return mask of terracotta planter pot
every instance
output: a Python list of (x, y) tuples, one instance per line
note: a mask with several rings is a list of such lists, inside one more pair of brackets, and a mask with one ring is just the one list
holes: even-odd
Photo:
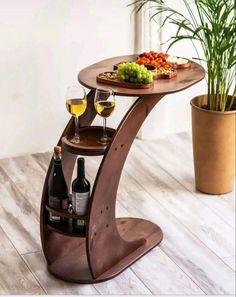
[(203, 192), (211, 194), (223, 194), (232, 191), (233, 189), (235, 173), (235, 129), (236, 111), (223, 112), (209, 111), (200, 107), (207, 103), (207, 95), (195, 97), (191, 100), (192, 112), (192, 123), (193, 147), (196, 188)]

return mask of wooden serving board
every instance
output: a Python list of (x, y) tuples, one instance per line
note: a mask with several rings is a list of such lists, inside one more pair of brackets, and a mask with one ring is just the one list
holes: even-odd
[(178, 65), (177, 64), (173, 64), (173, 68), (178, 69), (186, 69), (191, 67), (191, 63), (189, 60), (187, 63)]
[(96, 76), (97, 82), (107, 84), (114, 85), (126, 88), (137, 89), (145, 89), (149, 88), (153, 86), (153, 82), (149, 84), (132, 83), (123, 81), (116, 79), (110, 79), (102, 77), (100, 76), (103, 75), (105, 73), (115, 73), (113, 72), (103, 72)]
[(157, 80), (158, 79), (170, 79), (177, 76), (177, 71), (174, 71), (169, 74), (157, 74), (153, 76), (153, 79)]

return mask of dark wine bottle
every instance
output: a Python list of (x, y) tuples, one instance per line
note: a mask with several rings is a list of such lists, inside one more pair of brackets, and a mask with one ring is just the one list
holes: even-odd
[[(90, 197), (90, 185), (89, 181), (85, 178), (85, 162), (84, 158), (78, 158), (77, 161), (77, 178), (73, 181), (72, 186), (72, 201), (73, 211), (78, 215), (86, 216), (87, 215), (88, 205)], [(73, 223), (74, 230), (84, 236), (85, 236), (86, 232), (86, 228), (87, 220), (85, 219), (75, 219), (74, 218)]]
[[(62, 167), (61, 156), (61, 147), (59, 146), (55, 146), (54, 149), (54, 162), (53, 173), (51, 182), (49, 186), (49, 206), (55, 209), (60, 210), (67, 210), (68, 208), (68, 190), (66, 182), (64, 176)], [(49, 221), (54, 224), (61, 225), (67, 223), (68, 219), (62, 217), (54, 214), (51, 212), (49, 212)]]

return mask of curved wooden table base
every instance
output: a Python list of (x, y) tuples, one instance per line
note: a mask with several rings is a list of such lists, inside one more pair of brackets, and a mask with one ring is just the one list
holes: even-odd
[[(138, 238), (142, 240), (145, 236), (145, 242), (138, 248), (130, 254), (125, 257), (119, 262), (106, 271), (97, 278), (93, 278), (87, 261), (86, 252), (85, 240), (81, 240), (81, 238), (77, 238), (77, 244), (75, 244), (75, 238), (70, 239), (69, 244), (73, 247), (70, 252), (63, 256), (58, 258), (50, 264), (48, 266), (48, 271), (55, 276), (63, 280), (75, 283), (87, 284), (90, 283), (96, 283), (108, 280), (116, 276), (133, 263), (161, 242), (163, 235), (161, 229), (156, 225), (146, 220), (134, 218), (117, 218), (116, 221), (118, 230), (122, 238), (124, 239), (136, 241)], [(56, 236), (52, 240), (56, 240)]]
[[(52, 171), (52, 160), (49, 167), (45, 182), (42, 198), (41, 209), (41, 237), (44, 254), (47, 261), (49, 272), (61, 279), (79, 283), (94, 283), (107, 280), (117, 275), (161, 242), (163, 235), (161, 229), (153, 223), (146, 220), (135, 218), (115, 218), (115, 211), (117, 191), (122, 170), (130, 148), (140, 127), (154, 106), (163, 98), (165, 94), (183, 89), (201, 80), (204, 76), (204, 71), (198, 64), (194, 63), (192, 70), (195, 75), (192, 80), (186, 73), (186, 80), (182, 72), (179, 79), (168, 83), (164, 82), (160, 88), (166, 88), (165, 92), (157, 93), (157, 86), (148, 91), (140, 90), (140, 95), (122, 120), (105, 152), (96, 177), (91, 197), (88, 215), (88, 225), (86, 238), (77, 237), (58, 233), (47, 225), (48, 213), (45, 208), (48, 197), (47, 188)], [(90, 72), (94, 69), (98, 72), (104, 69), (104, 60), (83, 70), (78, 76), (81, 83), (92, 89), (101, 86), (97, 84)], [(71, 178), (76, 159), (76, 155), (63, 150), (63, 165), (65, 177), (69, 187)], [(88, 94), (88, 104), (86, 112), (80, 121), (80, 126), (90, 126), (96, 114), (93, 105), (94, 90)], [(74, 131), (73, 119), (71, 119), (57, 144), (61, 144), (61, 139)], [(130, 95), (138, 90), (115, 89), (115, 94)], [(118, 58), (105, 60), (112, 68)]]

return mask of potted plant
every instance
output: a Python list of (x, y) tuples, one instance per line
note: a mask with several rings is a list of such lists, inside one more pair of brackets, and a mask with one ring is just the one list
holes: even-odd
[[(166, 0), (137, 0), (129, 5), (135, 5), (136, 12), (146, 8), (151, 9), (151, 19), (156, 17), (162, 13), (162, 25), (171, 24), (176, 26), (176, 31), (173, 37), (169, 41), (170, 43), (168, 49), (176, 43), (183, 40), (188, 40), (192, 42), (197, 54), (197, 59), (205, 66), (207, 75), (207, 83), (208, 91), (206, 95), (196, 97), (191, 100), (192, 114), (193, 147), (196, 188), (203, 192), (211, 194), (221, 194), (229, 192), (233, 190), (234, 179), (235, 175), (235, 126), (236, 102), (235, 75), (236, 55), (235, 51), (236, 37), (236, 15), (235, 13), (236, 5), (234, 0), (194, 0), (190, 2), (187, 0), (178, 0), (178, 9), (175, 9), (168, 5)], [(204, 53), (204, 57), (200, 58), (196, 48), (200, 47)], [(185, 12), (181, 12), (181, 5), (185, 7)]]

